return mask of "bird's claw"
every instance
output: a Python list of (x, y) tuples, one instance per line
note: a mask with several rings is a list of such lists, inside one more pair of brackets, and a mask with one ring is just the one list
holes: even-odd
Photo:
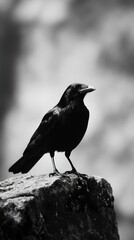
[(56, 171), (54, 172), (49, 174), (49, 177), (58, 176), (67, 178), (67, 176), (63, 173), (58, 172), (60, 171)]
[(52, 173), (51, 174), (50, 172), (49, 177), (57, 176), (70, 180), (70, 179), (65, 173), (61, 173), (57, 171)]
[(71, 171), (67, 171), (63, 174), (72, 174), (79, 175), (79, 171), (78, 173), (76, 169), (74, 170), (73, 168)]
[(54, 171), (54, 172), (49, 174), (49, 177), (56, 176), (61, 176), (62, 174), (58, 171)]

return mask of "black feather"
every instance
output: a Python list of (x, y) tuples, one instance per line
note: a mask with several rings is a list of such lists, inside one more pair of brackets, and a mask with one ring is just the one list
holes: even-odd
[[(73, 169), (75, 169), (71, 162), (69, 158), (71, 151), (79, 144), (83, 137), (87, 128), (88, 121), (89, 117), (89, 112), (84, 104), (83, 100), (87, 92), (90, 92), (96, 89), (90, 88), (83, 84), (71, 84), (66, 90), (63, 94), (58, 104), (47, 113), (43, 118), (39, 126), (31, 138), (24, 152), (22, 157), (9, 169), (10, 172), (17, 173), (21, 172), (24, 173), (28, 172), (45, 153), (50, 153), (51, 157), (53, 157), (55, 151), (59, 151), (64, 152), (70, 163)], [(54, 171), (57, 170), (55, 167)]]
[(22, 173), (27, 173), (37, 162), (42, 156), (44, 154), (34, 154), (36, 155), (23, 156), (14, 164), (9, 168), (9, 172), (13, 172), (14, 174), (17, 173), (21, 172)]

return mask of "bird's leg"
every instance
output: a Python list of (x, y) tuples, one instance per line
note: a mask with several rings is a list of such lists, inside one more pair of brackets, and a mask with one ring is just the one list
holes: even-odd
[(49, 176), (60, 175), (62, 174), (57, 170), (54, 159), (54, 152), (52, 153), (50, 153), (53, 167), (53, 173), (50, 173)]
[(71, 161), (69, 157), (71, 152), (65, 152), (65, 155), (69, 162), (72, 168), (72, 170), (70, 171), (65, 172), (67, 173), (72, 173), (79, 174), (74, 166)]
[(54, 157), (51, 158), (53, 167), (53, 173), (56, 174), (60, 174), (56, 167), (54, 159)]
[(53, 167), (53, 173), (50, 173), (49, 176), (59, 176), (67, 178), (67, 176), (66, 175), (59, 172), (56, 167), (54, 159), (54, 153), (50, 153)]

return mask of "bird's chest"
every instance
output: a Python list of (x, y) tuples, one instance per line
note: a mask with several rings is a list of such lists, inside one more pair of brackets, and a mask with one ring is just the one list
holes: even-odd
[[(87, 125), (87, 115), (86, 117), (85, 112), (81, 111), (74, 111), (68, 118), (68, 120), (66, 124), (66, 133), (70, 134), (72, 137), (72, 133), (76, 133), (74, 134), (78, 133), (80, 134), (81, 132), (82, 134), (85, 129), (85, 125)], [(68, 130), (70, 131), (67, 131)]]
[(71, 112), (71, 109), (70, 109), (63, 114), (60, 126), (59, 133), (59, 140), (60, 144), (58, 145), (63, 149), (59, 149), (59, 151), (63, 151), (66, 149), (72, 149), (76, 147), (79, 143), (83, 137), (87, 128), (88, 121), (89, 117), (89, 113), (86, 107), (81, 107), (83, 108), (74, 108)]

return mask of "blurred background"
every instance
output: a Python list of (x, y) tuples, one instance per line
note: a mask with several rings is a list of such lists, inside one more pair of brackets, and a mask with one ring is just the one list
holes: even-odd
[[(8, 169), (22, 154), (31, 136), (39, 124), (44, 114), (58, 102), (63, 92), (68, 85), (74, 82), (78, 82), (92, 85), (98, 90), (86, 96), (85, 101), (86, 106), (90, 109), (91, 116), (87, 132), (81, 143), (72, 153), (71, 158), (76, 168), (80, 172), (103, 177), (111, 183), (115, 198), (115, 203), (121, 240), (134, 240), (134, 183), (133, 179), (134, 175), (134, 29), (133, 25), (134, 21), (134, 2), (130, 0), (40, 0), (0, 0), (0, 180), (3, 180), (14, 175), (8, 173)], [(45, 154), (42, 158), (28, 174), (43, 174), (52, 172), (52, 166), (49, 154)], [(64, 172), (71, 169), (63, 153), (56, 153), (55, 159), (59, 171)]]

